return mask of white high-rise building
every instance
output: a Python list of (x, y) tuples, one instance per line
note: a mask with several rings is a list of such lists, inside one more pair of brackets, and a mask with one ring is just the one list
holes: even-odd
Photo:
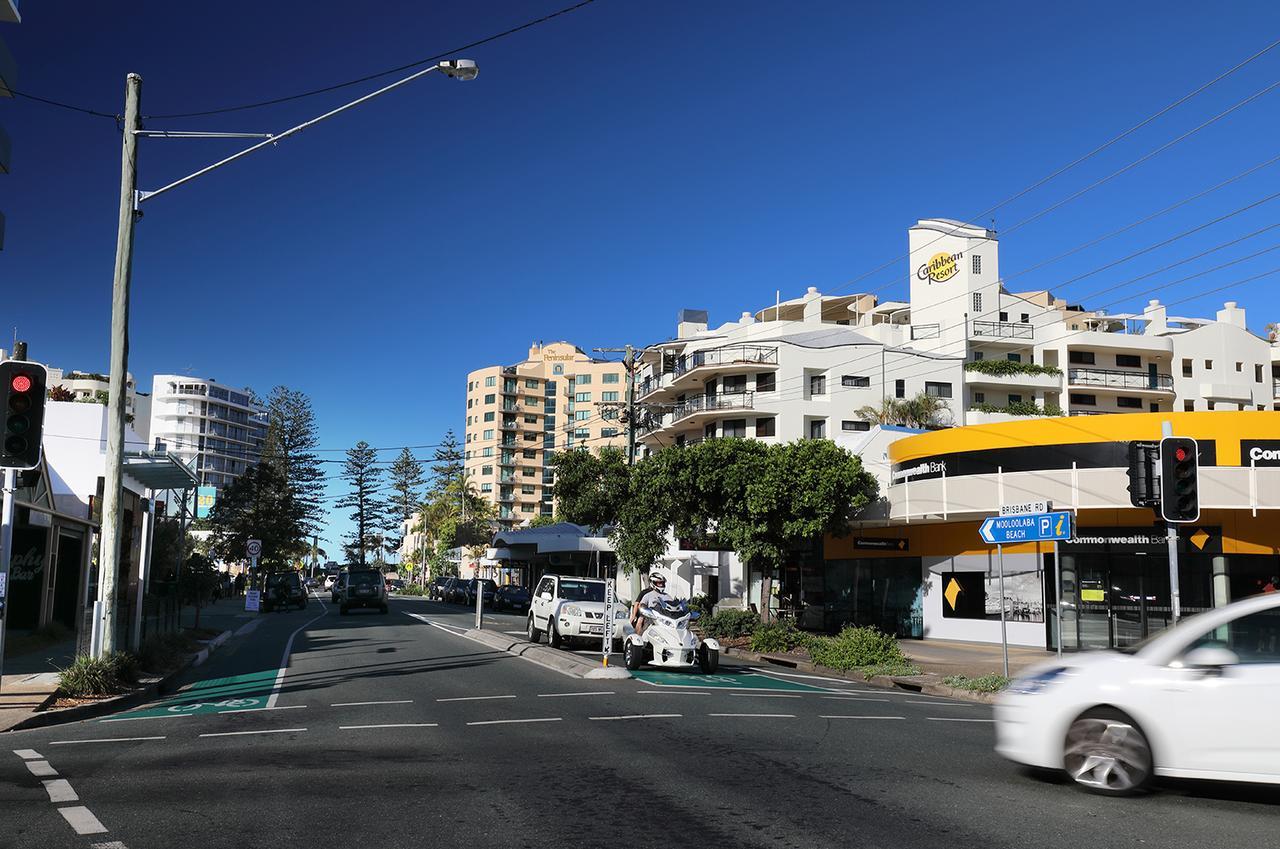
[(150, 430), (152, 447), (163, 447), (189, 464), (198, 474), (201, 485), (222, 489), (260, 460), (266, 432), (266, 409), (254, 400), (250, 390), (233, 388), (213, 381), (181, 375), (156, 375), (153, 380)]

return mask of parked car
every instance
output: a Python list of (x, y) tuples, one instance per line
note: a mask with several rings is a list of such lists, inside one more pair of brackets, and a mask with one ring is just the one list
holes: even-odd
[(331, 574), (324, 577), (323, 582), (323, 589), (326, 591), (331, 591), (336, 583), (338, 575)]
[(528, 611), (530, 604), (531, 594), (528, 588), (522, 585), (508, 584), (499, 587), (494, 596), (494, 610), (510, 610), (517, 613), (524, 613)]
[(352, 569), (341, 574), (335, 590), (341, 615), (345, 615), (354, 607), (377, 607), (380, 613), (385, 614), (389, 611), (386, 589), (381, 573), (374, 569)]
[(996, 706), (996, 752), (1011, 760), (1031, 767), (1063, 771), (1083, 789), (1110, 796), (1140, 792), (1154, 776), (1280, 784), (1280, 737), (1271, 732), (1280, 695), (1280, 593), (1266, 593), (1198, 614), (1122, 652), (1086, 652), (1038, 664), (1026, 670), (999, 696)]
[(389, 592), (397, 592), (403, 590), (407, 583), (402, 579), (395, 578), (397, 579), (387, 579), (386, 584)]
[(438, 600), (445, 600), (444, 591), (450, 580), (449, 576), (437, 576), (428, 587), (428, 598)]
[[(464, 584), (463, 603), (474, 608), (476, 602), (477, 584), (477, 579), (471, 579)], [(482, 579), (483, 589), (483, 605), (492, 607), (494, 602), (495, 594), (497, 587), (496, 583), (490, 579)]]
[(305, 609), (307, 602), (307, 596), (298, 573), (294, 571), (272, 572), (266, 578), (261, 601), (261, 609), (265, 612), (282, 609), (289, 606)]
[(462, 579), (457, 577), (450, 577), (447, 581), (441, 593), (443, 600), (450, 603), (465, 603), (466, 588), (465, 586), (466, 582)]
[[(534, 592), (527, 621), (528, 640), (537, 643), (544, 633), (552, 648), (558, 648), (567, 640), (601, 640), (604, 628), (606, 584), (604, 580), (571, 576), (543, 575)], [(616, 639), (622, 639), (621, 626), (627, 621), (626, 605), (615, 603), (614, 615)]]

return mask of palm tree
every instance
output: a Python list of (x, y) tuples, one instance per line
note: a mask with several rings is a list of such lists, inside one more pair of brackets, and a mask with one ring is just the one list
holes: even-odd
[(904, 424), (904, 403), (896, 399), (885, 397), (879, 406), (871, 405), (864, 406), (855, 411), (855, 415), (864, 420), (874, 422), (881, 425), (894, 424)]
[(922, 392), (901, 405), (905, 424), (923, 429), (937, 428), (944, 423), (944, 415), (950, 411), (941, 398)]

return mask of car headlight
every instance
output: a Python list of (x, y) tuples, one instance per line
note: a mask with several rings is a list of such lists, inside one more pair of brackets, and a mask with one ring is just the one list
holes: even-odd
[(627, 618), (627, 612), (625, 608), (620, 607), (615, 610), (615, 619), (619, 620), (623, 620)]
[(1016, 679), (1007, 687), (1006, 692), (1011, 694), (1026, 695), (1036, 694), (1042, 691), (1060, 677), (1072, 671), (1070, 667), (1054, 667), (1029, 676)]
[(570, 604), (571, 605), (566, 605), (561, 609), (562, 615), (570, 617), (582, 617), (582, 611), (579, 606)]

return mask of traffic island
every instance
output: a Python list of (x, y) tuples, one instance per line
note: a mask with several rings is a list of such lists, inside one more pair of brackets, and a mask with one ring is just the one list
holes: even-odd
[(524, 658), (545, 667), (569, 676), (578, 678), (597, 677), (588, 674), (602, 669), (599, 664), (588, 661), (575, 655), (508, 635), (490, 631), (470, 629), (461, 634), (496, 650)]

